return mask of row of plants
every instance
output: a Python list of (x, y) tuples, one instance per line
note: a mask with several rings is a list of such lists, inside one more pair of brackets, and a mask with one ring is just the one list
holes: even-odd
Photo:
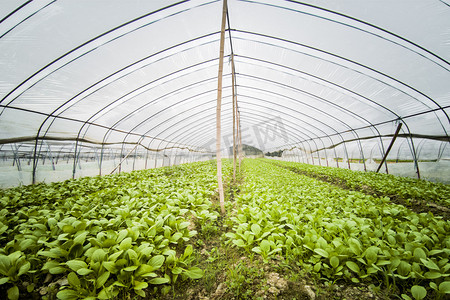
[(202, 278), (204, 272), (194, 265), (194, 250), (190, 240), (196, 233), (195, 226), (215, 221), (218, 214), (212, 207), (210, 199), (217, 187), (214, 164), (204, 162), (107, 176), (85, 178), (50, 184), (42, 184), (0, 191), (0, 289), (7, 293), (8, 299), (28, 298), (39, 294), (51, 300), (55, 293), (58, 299), (108, 299), (133, 295), (144, 297), (157, 292), (167, 294), (177, 281)]
[(363, 283), (371, 286), (374, 291), (382, 289), (405, 299), (424, 299), (428, 294), (429, 299), (441, 299), (450, 292), (450, 266), (449, 262), (450, 248), (450, 221), (446, 221), (429, 213), (416, 214), (402, 206), (391, 203), (387, 197), (377, 197), (354, 191), (350, 191), (288, 170), (262, 161), (245, 160), (246, 178), (239, 195), (235, 198), (237, 202), (232, 214), (233, 229), (226, 234), (228, 242), (243, 250), (249, 255), (259, 255), (267, 262), (281, 257), (289, 263), (295, 264), (322, 281)]
[[(371, 172), (355, 171), (347, 169), (312, 165), (296, 162), (276, 161), (276, 164), (286, 167), (306, 175), (314, 177), (335, 183), (342, 184), (350, 189), (371, 192), (379, 196), (398, 197), (403, 199), (420, 200), (438, 203), (450, 209), (450, 185), (411, 178), (395, 176), (390, 174)], [(266, 162), (271, 160), (265, 159)]]

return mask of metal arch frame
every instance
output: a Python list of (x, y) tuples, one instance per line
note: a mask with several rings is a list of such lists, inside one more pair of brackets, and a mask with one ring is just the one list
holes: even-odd
[[(267, 90), (264, 90), (259, 88), (245, 87), (246, 88), (254, 89), (260, 92), (262, 92), (272, 94), (278, 97), (282, 97), (301, 104), (319, 112), (320, 113), (325, 115), (329, 118), (337, 120), (338, 122), (342, 124), (350, 130), (357, 138), (359, 141), (359, 134), (355, 131), (346, 123), (330, 114), (327, 113), (313, 106), (299, 100)], [(326, 101), (326, 100), (319, 96), (306, 92), (303, 91), (302, 93), (306, 94), (310, 97), (324, 101)], [(360, 150), (360, 154), (363, 160), (364, 160), (364, 155), (362, 149), (362, 147), (360, 141), (358, 143)], [(348, 113), (347, 110), (341, 107), (336, 105), (339, 109), (341, 111)], [(369, 122), (365, 122), (371, 125), (370, 129), (374, 126)], [(364, 168), (366, 171), (366, 167), (364, 163)], [(364, 121), (366, 120), (362, 118), (360, 118)], [(349, 114), (352, 115), (352, 113)], [(347, 155), (348, 157), (348, 152)]]
[[(414, 145), (414, 144), (410, 130), (408, 124), (404, 121), (405, 117), (402, 117), (398, 116), (398, 119), (402, 120), (409, 133), (411, 140), (412, 147), (411, 150), (414, 158), (416, 162), (416, 166), (418, 174), (419, 178), (420, 177), (419, 172), (417, 161), (416, 152)], [(445, 107), (440, 107), (440, 105), (438, 109), (431, 109), (426, 112), (434, 112), (435, 116), (436, 115), (436, 111), (440, 110), (441, 111), (448, 117), (448, 116), (445, 111)], [(450, 142), (450, 138), (442, 123), (441, 123), (439, 118), (437, 117), (438, 120), (447, 136)], [(273, 64), (278, 66), (280, 64), (275, 64), (267, 61), (263, 61), (269, 64)], [(296, 70), (296, 69), (291, 68), (284, 66), (285, 67), (289, 69)], [(408, 94), (406, 94), (414, 99), (416, 99), (415, 98)], [(425, 104), (417, 99), (416, 100), (425, 105)], [(249, 59), (253, 59), (255, 58), (245, 57)], [(369, 76), (363, 73), (362, 73), (363, 75), (367, 76)], [(401, 92), (403, 91), (399, 90), (397, 90)], [(396, 115), (395, 112), (394, 115)]]
[[(95, 113), (88, 118), (82, 125), (79, 130), (77, 135), (77, 139), (79, 138), (82, 130), (86, 125), (88, 126), (83, 137), (83, 139), (87, 131), (91, 125), (90, 120), (97, 116), (99, 114), (103, 112), (104, 113), (108, 113), (103, 111), (112, 105), (121, 100), (125, 97), (141, 88), (142, 88), (142, 86), (138, 88), (133, 90), (118, 98), (112, 102), (105, 106)], [(208, 63), (213, 61), (216, 59), (213, 59), (198, 63), (190, 66), (176, 71), (159, 78), (156, 79), (146, 84), (147, 85), (158, 81), (159, 80), (177, 73), (188, 69), (192, 67), (195, 67), (200, 65), (204, 63)], [(53, 123), (53, 120), (47, 129), (44, 134), (44, 138), (45, 137), (50, 127)], [(110, 127), (107, 127), (108, 131), (113, 130), (114, 125)], [(55, 121), (59, 115), (65, 111), (65, 110), (61, 112), (55, 117), (54, 118)], [(148, 91), (149, 89), (146, 90), (138, 94), (139, 95)], [(134, 98), (134, 97), (123, 102), (125, 103), (130, 100)], [(181, 88), (180, 89), (186, 88), (185, 87), (185, 86)], [(199, 70), (197, 70), (193, 72), (197, 72)], [(150, 89), (151, 89), (155, 87), (151, 87)], [(175, 78), (178, 79), (179, 77)]]
[[(41, 124), (38, 130), (36, 137), (36, 144), (35, 153), (33, 156), (33, 161), (36, 161), (34, 164), (37, 165), (37, 153), (41, 150), (37, 151), (37, 145), (41, 130), (46, 122), (53, 116), (53, 119), (45, 131), (44, 138), (55, 120), (65, 111), (70, 108), (70, 106), (57, 114), (58, 115), (52, 115), (55, 113), (80, 95), (84, 93), (101, 82), (136, 64), (141, 62), (154, 56), (179, 46), (184, 45), (190, 42), (198, 40), (202, 38), (211, 36), (216, 33), (211, 33), (176, 45), (165, 49), (146, 57), (126, 66), (118, 71), (114, 72), (106, 77), (90, 86), (79, 93), (65, 102), (57, 108), (51, 113), (47, 115), (47, 117)], [(78, 139), (82, 129), (87, 123), (90, 127), (89, 121), (98, 113), (123, 98), (121, 97), (104, 107), (98, 112), (93, 115), (86, 120), (81, 127), (77, 137)], [(180, 72), (188, 68), (184, 68), (175, 72), (168, 74), (147, 84), (150, 84), (165, 77), (170, 76), (178, 72)], [(109, 84), (105, 84), (90, 94), (77, 101), (81, 101)], [(206, 63), (216, 60), (213, 59), (189, 66), (194, 67), (204, 63)], [(149, 65), (148, 64), (125, 75), (125, 76), (133, 73)], [(123, 77), (120, 77), (111, 82), (114, 82)], [(35, 173), (35, 168), (33, 168), (33, 173)], [(75, 168), (75, 162), (74, 163), (74, 170)], [(186, 49), (182, 51), (190, 50)], [(165, 57), (160, 59), (167, 58)], [(75, 151), (76, 154), (76, 148)]]
[[(174, 124), (168, 128), (167, 128), (160, 133), (162, 133), (168, 129), (174, 126), (175, 125), (179, 124), (179, 122), (178, 122)], [(189, 116), (183, 119), (181, 120), (183, 121), (188, 119), (193, 116)], [(203, 122), (197, 125), (194, 125), (197, 127), (201, 125), (206, 122)], [(149, 145), (154, 141), (152, 140), (147, 144)], [(185, 130), (189, 135), (190, 131)], [(166, 120), (161, 123), (164, 123), (168, 121), (169, 120)], [(202, 112), (207, 110), (209, 109), (203, 109), (205, 110), (201, 111)], [(199, 105), (197, 107), (201, 106), (203, 105)], [(161, 124), (156, 125), (158, 126)], [(156, 127), (151, 128), (153, 129)], [(161, 145), (161, 141), (160, 144), (158, 145)], [(210, 102), (212, 102), (211, 100)], [(159, 146), (158, 147), (159, 149)]]
[[(245, 113), (241, 117), (242, 119), (246, 119), (250, 120), (246, 123), (252, 124), (251, 121), (257, 122), (252, 125), (254, 126), (260, 124), (263, 122), (266, 116), (264, 115), (259, 114), (255, 114), (253, 110), (252, 114), (250, 114), (247, 117)], [(305, 139), (297, 141), (297, 143), (304, 143), (308, 144), (309, 148), (312, 149), (311, 144), (310, 146), (309, 141), (313, 141), (315, 143), (314, 139), (312, 138), (308, 138), (310, 139)], [(298, 128), (294, 128), (294, 127), (288, 124), (287, 123), (287, 127), (296, 129), (294, 131), (290, 130), (286, 130), (294, 136), (296, 136), (297, 131), (298, 133)], [(194, 142), (196, 143), (200, 143), (200, 141), (204, 140), (203, 136), (198, 136), (196, 141), (195, 139)], [(189, 136), (189, 132), (187, 132), (186, 135)], [(307, 136), (309, 136), (303, 132), (302, 133)], [(257, 117), (262, 117), (260, 118), (255, 118)], [(226, 120), (225, 118), (224, 116), (224, 120)]]
[[(401, 40), (406, 43), (418, 48), (450, 66), (450, 62), (447, 61), (433, 52), (413, 42), (402, 36), (396, 34), (390, 31), (370, 23), (354, 17), (335, 11), (311, 4), (303, 2), (292, 0), (284, 0), (284, 1), (301, 5), (343, 17), (346, 19), (354, 21), (365, 25), (394, 37)], [(341, 22), (332, 19), (309, 13), (300, 10), (296, 10), (281, 6), (265, 3), (257, 3), (257, 4), (275, 7), (282, 9), (293, 11), (299, 13), (308, 15), (322, 19), (345, 26), (349, 27), (356, 30), (369, 34), (390, 42), (401, 47), (413, 52), (429, 60), (443, 68), (448, 71), (450, 70), (430, 59), (422, 54), (407, 47), (399, 43), (387, 38), (369, 31), (363, 29), (359, 27), (354, 26)], [(248, 0), (238, 0), (242, 2), (255, 3), (254, 1)]]
[[(363, 73), (361, 74), (365, 74), (363, 75), (368, 76), (367, 74)], [(323, 61), (323, 58), (319, 58), (322, 59)], [(421, 103), (422, 103), (422, 102), (421, 101)]]
[[(18, 26), (39, 12), (55, 2), (57, 1), (55, 0), (52, 1), (39, 9), (28, 16), (18, 23), (16, 23), (13, 27), (8, 30), (3, 34), (0, 36), (0, 40), (2, 38), (17, 27)], [(1, 23), (3, 22), (16, 13), (32, 2), (32, 0), (28, 0), (20, 6), (3, 18), (0, 22)]]
[[(266, 82), (269, 82), (295, 91), (296, 92), (301, 93), (305, 93), (309, 95), (314, 98), (320, 99), (320, 101), (325, 102), (330, 105), (334, 106), (338, 109), (343, 111), (348, 114), (353, 115), (357, 118), (360, 118), (364, 122), (370, 125), (370, 129), (376, 131), (378, 135), (381, 135), (377, 127), (368, 120), (362, 116), (358, 115), (354, 112), (336, 104), (324, 98), (302, 90), (289, 85), (272, 80), (256, 76), (243, 74), (237, 74), (240, 76), (247, 77), (258, 80)], [(381, 144), (383, 149), (383, 154), (384, 152), (384, 147), (382, 143)], [(366, 166), (364, 163), (364, 170), (366, 170)], [(362, 155), (362, 159), (364, 160), (364, 155)], [(382, 142), (381, 138), (380, 136), (380, 141)], [(361, 152), (363, 153), (362, 149)], [(360, 147), (362, 147), (361, 144)]]
[[(359, 139), (359, 137), (353, 129), (349, 125), (333, 116), (309, 105), (304, 103), (302, 103), (303, 105), (308, 106), (325, 115), (326, 115), (332, 119), (334, 119), (345, 126), (346, 127)], [(327, 127), (338, 134), (343, 142), (346, 142), (343, 138), (340, 133), (331, 126), (329, 126), (325, 123), (320, 121), (320, 120), (307, 115), (302, 113), (300, 113), (300, 114), (310, 118), (311, 119), (321, 124), (321, 125), (325, 125), (325, 129)], [(265, 90), (267, 93), (276, 95), (276, 96), (285, 98), (295, 102), (299, 102), (296, 99), (292, 98)], [(278, 104), (278, 106), (289, 109), (289, 108), (283, 105)], [(267, 102), (271, 102), (267, 100), (263, 100), (259, 99), (259, 101), (263, 101)], [(344, 146), (347, 156), (348, 156), (347, 150), (345, 146)], [(295, 113), (299, 113), (298, 111), (291, 109), (290, 110), (297, 112)], [(244, 96), (245, 97), (253, 98), (254, 97)], [(244, 95), (240, 94), (241, 98)], [(261, 90), (259, 89), (253, 88), (256, 90)], [(318, 127), (314, 126), (312, 126), (316, 128)], [(270, 109), (274, 110), (273, 108)]]
[[(254, 32), (232, 29), (231, 31), (275, 40), (305, 48), (334, 57), (341, 60), (348, 62), (353, 65), (356, 65), (364, 69), (366, 69), (382, 76), (382, 78), (387, 78), (398, 83), (403, 86), (421, 95), (432, 102), (446, 117), (448, 122), (450, 123), (450, 117), (441, 106), (430, 97), (409, 85), (382, 72), (365, 65), (338, 55), (313, 47), (292, 41), (272, 36)], [(249, 40), (256, 43), (260, 43), (290, 51), (317, 58), (318, 59), (352, 71), (374, 80), (395, 90), (420, 103), (432, 111), (433, 109), (426, 104), (410, 94), (368, 74), (340, 64), (336, 61), (332, 61), (322, 57), (309, 54), (270, 43), (263, 42), (255, 40)], [(268, 62), (268, 61), (245, 56), (235, 55), (237, 57), (244, 57), (248, 59), (252, 59), (256, 61), (260, 61), (279, 66), (280, 64)], [(448, 136), (448, 134), (439, 117), (436, 116), (444, 131)], [(323, 81), (329, 82), (317, 76), (309, 75), (315, 78), (319, 78)], [(287, 66), (284, 68), (296, 70), (298, 72), (302, 72), (298, 70)], [(235, 37), (234, 39), (239, 39), (239, 37)], [(250, 39), (242, 39), (246, 41)], [(374, 100), (373, 103), (377, 103)], [(378, 106), (382, 106), (379, 103)]]
[[(213, 113), (211, 113), (203, 117), (203, 121), (192, 125), (191, 128), (187, 128), (186, 127), (184, 131), (175, 131), (168, 135), (171, 136), (177, 133), (176, 138), (182, 137), (181, 138), (183, 139), (191, 134), (192, 134), (192, 127), (196, 128), (197, 129), (193, 132), (199, 132), (203, 130), (198, 130), (197, 127), (204, 128), (202, 127), (205, 123), (209, 125), (209, 118), (215, 117)], [(174, 126), (179, 124), (179, 122), (176, 123), (160, 132), (161, 134), (163, 133)], [(199, 143), (205, 139), (201, 136), (195, 139), (198, 139), (198, 143)], [(289, 130), (293, 135), (293, 137), (297, 135), (296, 131), (292, 130), (294, 131)], [(304, 131), (300, 131), (307, 137), (311, 137), (308, 134), (304, 133)], [(197, 140), (194, 139), (194, 145), (197, 145)], [(226, 120), (225, 114), (226, 115), (229, 113), (227, 112), (228, 113), (224, 113), (224, 120)], [(263, 115), (255, 114), (253, 115), (255, 115), (263, 117)], [(189, 118), (190, 117), (187, 117), (182, 120), (183, 121)], [(288, 125), (288, 127), (293, 128), (295, 127)], [(209, 108), (203, 111), (210, 110)], [(305, 131), (309, 132), (310, 131), (305, 129)], [(210, 102), (213, 103), (212, 99)], [(200, 148), (201, 146), (202, 145), (198, 145)], [(240, 102), (243, 103), (245, 102)]]
[[(264, 118), (266, 116), (257, 114), (253, 114), (252, 113), (251, 118), (248, 118), (249, 120), (257, 122), (257, 123), (254, 124), (260, 124)], [(233, 121), (232, 120), (228, 112), (226, 117), (225, 118), (225, 113), (223, 119), (229, 122)], [(197, 139), (199, 143), (205, 139), (201, 136), (198, 136)], [(288, 130), (289, 132), (294, 133), (293, 135), (295, 136), (295, 131)], [(214, 116), (211, 114), (208, 116), (210, 118)], [(198, 127), (203, 124), (197, 124), (196, 127)], [(254, 117), (256, 116), (261, 117), (261, 119), (257, 118)], [(188, 135), (189, 137), (189, 132), (187, 132), (187, 137)], [(186, 133), (186, 132), (183, 132), (183, 134)], [(244, 117), (245, 119), (248, 117)], [(290, 124), (289, 127), (291, 127)], [(183, 136), (186, 137), (186, 135)], [(194, 142), (197, 143), (197, 141)], [(203, 123), (205, 123), (204, 121)], [(249, 123), (251, 123), (250, 121)], [(229, 119), (231, 120), (228, 120)]]
[[(149, 105), (153, 102), (165, 97), (170, 93), (161, 96), (147, 103), (131, 112), (128, 116), (124, 116), (119, 120), (114, 123), (106, 132), (103, 138), (103, 144), (107, 137), (112, 130), (119, 122), (127, 120), (130, 117), (137, 111), (144, 108), (144, 106)], [(103, 112), (105, 109), (129, 95), (142, 88), (142, 86), (131, 91), (120, 97), (89, 117), (88, 121), (89, 120), (94, 117), (101, 113), (106, 113), (108, 112)], [(195, 64), (164, 76), (156, 79), (151, 82), (146, 84), (146, 85), (157, 82), (157, 81), (169, 76), (187, 69), (193, 67), (206, 63), (216, 60), (214, 59), (206, 61), (201, 63)], [(176, 91), (180, 91), (205, 82), (211, 79), (205, 79), (191, 84), (186, 86), (183, 86)], [(154, 88), (155, 87), (150, 87), (152, 88), (147, 89), (136, 95), (124, 101), (122, 104), (132, 100), (135, 97), (144, 93), (145, 93)], [(78, 132), (78, 136), (80, 136), (81, 132), (84, 127), (84, 124)], [(87, 127), (83, 136), (84, 137), (89, 129), (89, 126)], [(131, 132), (130, 130), (127, 134)], [(175, 78), (178, 79), (179, 77)]]
[[(185, 3), (189, 2), (189, 0), (181, 0), (181, 1), (165, 7), (160, 8), (154, 11), (150, 12), (119, 25), (107, 31), (102, 33), (97, 36), (70, 50), (46, 65), (34, 73), (18, 85), (11, 91), (6, 94), (1, 100), (0, 98), (0, 104), (4, 101), (19, 88), (30, 80), (37, 75), (60, 60), (75, 52), (80, 49), (105, 36), (129, 25), (153, 15), (157, 13), (176, 6)], [(150, 25), (155, 22), (149, 22), (149, 23), (139, 26), (119, 35), (118, 37), (113, 37), (109, 40), (101, 45), (91, 49), (58, 67), (34, 83), (33, 84), (11, 100), (6, 106), (8, 106), (16, 99), (33, 86), (42, 80), (70, 63), (110, 42), (126, 35), (132, 32), (142, 28)], [(186, 9), (165, 17), (164, 19), (191, 9)], [(218, 0), (212, 0), (208, 2), (200, 5), (202, 6), (217, 2)], [(0, 116), (2, 115), (3, 111), (0, 111)]]
[[(172, 105), (161, 110), (157, 113), (156, 113), (137, 124), (134, 128), (129, 131), (131, 132), (135, 130), (135, 128), (136, 128), (146, 123), (149, 119), (155, 115), (160, 113), (169, 108), (180, 103), (188, 100), (198, 95), (193, 96), (185, 99), (183, 99), (181, 100), (176, 103), (172, 104)], [(123, 141), (124, 143), (127, 137), (128, 136), (125, 136)], [(208, 93), (208, 92), (204, 92), (200, 94), (199, 95), (200, 95)], [(309, 117), (316, 121), (318, 121), (311, 117)], [(214, 90), (209, 91), (209, 92), (213, 92)], [(148, 132), (144, 133), (145, 135), (149, 132), (147, 131)], [(223, 89), (228, 88), (230, 87), (226, 87)], [(325, 125), (327, 124), (321, 123)]]
[[(354, 132), (354, 135), (355, 133), (357, 138), (358, 136), (358, 134), (357, 134), (353, 131), (352, 131), (351, 127), (343, 122), (342, 123), (348, 128), (350, 128), (350, 131)], [(312, 107), (312, 108), (321, 112), (321, 113), (325, 113), (323, 111), (319, 110), (316, 108)], [(300, 102), (293, 99), (290, 99), (297, 102)], [(343, 140), (344, 142), (344, 140), (341, 136), (341, 140)], [(308, 105), (306, 104), (305, 104), (301, 102), (304, 105)], [(317, 121), (316, 119), (312, 118), (313, 119), (316, 121)], [(298, 119), (294, 117), (292, 117), (295, 119)], [(176, 105), (176, 104), (177, 103), (173, 104)], [(140, 125), (139, 123), (138, 127)], [(146, 135), (148, 133), (147, 131)], [(324, 134), (326, 133), (324, 132), (323, 132)], [(145, 122), (140, 122), (143, 123)], [(154, 126), (153, 129), (155, 128)], [(159, 126), (158, 124), (157, 126)], [(331, 126), (330, 128), (332, 128)], [(316, 148), (318, 148), (317, 146)]]
[[(298, 119), (297, 117), (290, 115), (293, 119), (300, 120), (302, 122), (306, 122), (301, 119)], [(259, 107), (263, 107), (261, 105), (257, 105), (253, 103), (249, 103), (247, 104), (254, 105)], [(324, 138), (325, 138), (329, 137), (325, 134), (326, 133), (322, 131), (325, 135)], [(309, 140), (313, 141), (315, 138), (311, 138), (311, 136)], [(240, 103), (248, 103), (246, 102), (241, 100)], [(321, 131), (319, 128), (315, 127), (317, 129), (320, 131)], [(303, 132), (307, 137), (308, 135)], [(304, 127), (303, 130), (306, 130)], [(319, 140), (321, 140), (320, 137)], [(316, 136), (317, 139), (318, 137)], [(316, 147), (317, 149), (317, 144)], [(242, 96), (241, 94), (240, 96)], [(242, 110), (241, 112), (243, 112)], [(294, 128), (293, 126), (292, 128)], [(309, 131), (308, 129), (307, 131)], [(322, 142), (323, 144), (323, 141)]]
[[(160, 99), (166, 97), (170, 94), (174, 92), (173, 91), (171, 92), (163, 95), (159, 97), (136, 108), (128, 115), (123, 117), (119, 120), (115, 122), (115, 123), (111, 128), (115, 127), (116, 126), (121, 122), (126, 120), (132, 116), (136, 112), (143, 109), (147, 106)], [(172, 104), (172, 105), (166, 107), (161, 111), (157, 113), (152, 115), (148, 118), (146, 120), (160, 113), (165, 110), (172, 108), (173, 106), (185, 101), (189, 100), (191, 98), (208, 93), (210, 91), (207, 91), (187, 98)], [(123, 142), (124, 144), (126, 139), (134, 130), (134, 129), (142, 124), (142, 122), (140, 122), (140, 123), (127, 132), (124, 138)], [(105, 134), (103, 139), (103, 143), (105, 143), (105, 141), (110, 131), (108, 130)], [(180, 90), (184, 89), (186, 87), (181, 87)], [(123, 145), (122, 147), (122, 154), (123, 152)], [(146, 132), (145, 134), (142, 135), (146, 135)]]

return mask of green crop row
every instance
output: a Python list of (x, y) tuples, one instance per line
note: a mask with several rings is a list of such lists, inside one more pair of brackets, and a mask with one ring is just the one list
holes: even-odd
[[(348, 188), (356, 190), (364, 190), (375, 193), (380, 196), (396, 197), (400, 197), (404, 199), (415, 199), (436, 202), (450, 208), (450, 185), (405, 177), (401, 177), (388, 174), (378, 173), (372, 172), (354, 171), (346, 169), (311, 165), (295, 162), (276, 161), (276, 164), (299, 171), (306, 175), (313, 176), (334, 182), (346, 185)], [(263, 160), (267, 162), (271, 160)]]
[(210, 199), (217, 187), (214, 165), (209, 163), (194, 163), (186, 165), (99, 177), (86, 178), (47, 185), (43, 184), (0, 191), (0, 285), (5, 285), (9, 299), (17, 299), (29, 293), (39, 292), (45, 295), (45, 282), (67, 279), (57, 293), (58, 299), (108, 299), (123, 295), (135, 294), (143, 297), (155, 287), (162, 285), (163, 292), (167, 292), (177, 280), (196, 279), (203, 277), (203, 271), (193, 265), (193, 247), (188, 242), (196, 233), (195, 222), (213, 222), (219, 214), (212, 209)]
[(450, 266), (449, 262), (450, 250), (450, 222), (426, 213), (417, 214), (399, 205), (393, 204), (386, 197), (375, 197), (358, 192), (345, 190), (324, 182), (304, 176), (262, 161), (245, 160), (246, 180), (237, 199), (238, 207), (232, 214), (233, 230), (226, 235), (231, 243), (250, 254), (256, 253), (266, 260), (279, 256), (324, 280), (373, 284), (375, 288), (386, 288), (406, 299), (422, 299), (428, 294), (438, 298), (450, 292)]

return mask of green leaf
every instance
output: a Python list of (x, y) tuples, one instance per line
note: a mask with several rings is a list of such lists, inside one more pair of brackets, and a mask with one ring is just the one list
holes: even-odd
[(119, 251), (118, 251), (110, 255), (108, 258), (109, 261), (113, 261), (113, 262), (117, 260), (117, 259), (124, 251), (125, 250), (121, 250)]
[(52, 258), (58, 259), (60, 256), (53, 252), (49, 251), (39, 251), (38, 250), (37, 255), (40, 255)]
[(135, 291), (136, 290), (140, 290), (144, 289), (148, 287), (148, 283), (147, 282), (143, 282), (137, 281), (135, 279), (133, 287)]
[(258, 236), (259, 235), (261, 231), (261, 227), (257, 224), (252, 224), (251, 227), (251, 231), (256, 235), (254, 236)]
[(30, 262), (26, 262), (26, 263), (22, 265), (19, 269), (18, 276), (20, 276), (24, 274), (29, 271), (29, 270), (31, 266)]
[(137, 271), (137, 272), (134, 273), (135, 278), (142, 277), (156, 277), (157, 275), (152, 271), (156, 270), (151, 266), (146, 264), (141, 264), (143, 265), (140, 265)]
[(402, 294), (401, 297), (405, 300), (412, 300), (408, 295), (404, 294)]
[(110, 272), (105, 272), (99, 276), (96, 281), (96, 285), (98, 288), (103, 287), (105, 283), (106, 283), (109, 278), (110, 274)]
[(354, 254), (359, 255), (361, 254), (362, 250), (361, 251), (361, 246), (360, 242), (356, 239), (354, 238), (350, 238), (348, 241), (350, 249), (351, 249)]
[(119, 247), (120, 250), (125, 250), (123, 251), (130, 249), (132, 246), (132, 238), (130, 237), (125, 238), (120, 244)]
[(225, 234), (225, 236), (231, 239), (236, 239), (236, 234), (229, 232)]
[(64, 289), (66, 290), (59, 291), (57, 294), (57, 298), (61, 300), (74, 300), (78, 299), (79, 293), (73, 290), (69, 289)]
[(74, 239), (74, 244), (78, 244), (77, 243), (82, 245), (84, 242), (88, 233), (89, 232), (85, 231), (77, 235)]
[(78, 277), (75, 272), (70, 272), (67, 277), (68, 281), (71, 286), (79, 288), (81, 285), (81, 283)]
[(0, 285), (1, 285), (9, 281), (9, 277), (4, 277), (0, 279)]
[(359, 274), (360, 270), (359, 266), (354, 262), (350, 261), (347, 261), (346, 264), (349, 269), (358, 274)]
[(91, 259), (95, 261), (101, 262), (106, 259), (105, 258), (107, 253), (102, 249), (96, 249), (92, 255)]
[(118, 272), (119, 270), (116, 265), (115, 262), (109, 261), (103, 261), (102, 264), (105, 268), (105, 269), (114, 274)]
[(421, 248), (416, 248), (414, 251), (414, 257), (418, 260), (422, 259), (426, 259), (427, 257), (425, 251)]
[(440, 282), (439, 288), (439, 292), (442, 293), (449, 294), (450, 292), (450, 281), (445, 281), (441, 283)]
[(173, 243), (179, 240), (183, 235), (181, 232), (176, 232), (170, 239)]
[(440, 271), (439, 267), (431, 260), (427, 259), (422, 259), (422, 258), (420, 259), (425, 266), (430, 269)]
[(443, 274), (439, 273), (441, 272), (435, 271), (428, 271), (430, 272), (426, 272), (424, 275), (426, 279), (436, 279), (442, 277), (444, 277), (442, 276), (446, 274)]
[(425, 288), (421, 286), (415, 285), (411, 288), (412, 297), (413, 295), (414, 299), (419, 300), (425, 298), (427, 294), (427, 292)]
[(268, 253), (270, 250), (271, 245), (269, 241), (267, 240), (262, 240), (260, 244), (260, 246), (261, 250), (265, 253)]
[(261, 254), (263, 252), (260, 247), (254, 247), (253, 249), (252, 247), (252, 251), (256, 253)]
[(158, 255), (151, 258), (148, 263), (153, 269), (153, 270), (157, 270), (158, 269), (163, 265), (165, 258), (163, 255)]
[(245, 242), (241, 239), (237, 239), (239, 240), (233, 240), (233, 242), (236, 246), (240, 247), (244, 247), (246, 246)]
[(173, 267), (171, 271), (172, 273), (178, 275), (176, 274), (181, 274), (183, 270), (181, 267)]
[(128, 235), (128, 231), (125, 229), (124, 229), (120, 231), (118, 235), (116, 240), (118, 244), (119, 243), (122, 242), (127, 236)]
[(128, 249), (126, 253), (127, 253), (131, 261), (137, 261), (138, 257), (137, 253), (132, 249)]
[(168, 278), (164, 278), (158, 277), (159, 278), (154, 278), (149, 281), (150, 284), (152, 284), (156, 285), (168, 283), (170, 280)]
[(87, 268), (81, 268), (76, 271), (79, 275), (80, 275), (84, 276), (89, 274), (90, 273), (94, 271)]
[(365, 254), (366, 259), (369, 265), (375, 263), (377, 261), (377, 257), (378, 249), (377, 247), (372, 246), (368, 248), (367, 247)]
[(334, 256), (330, 257), (330, 264), (333, 268), (337, 268), (339, 265), (339, 258), (337, 256)]
[(197, 279), (202, 278), (204, 274), (203, 270), (197, 267), (192, 267), (190, 268), (184, 272), (189, 278), (193, 279)]
[(193, 246), (189, 244), (186, 248), (184, 252), (184, 257), (190, 257), (188, 256), (192, 255), (193, 251)]
[(10, 288), (7, 291), (8, 299), (13, 300), (15, 300), (19, 299), (19, 288), (16, 286), (14, 286)]
[(19, 245), (19, 248), (23, 251), (30, 247), (35, 245), (35, 241), (31, 239), (25, 239), (21, 241)]
[(83, 245), (79, 243), (74, 243), (76, 244), (73, 244), (69, 251), (69, 257), (71, 258), (75, 258), (79, 257), (83, 254), (84, 250)]
[(76, 260), (69, 260), (71, 261), (67, 261), (66, 264), (72, 270), (77, 272), (79, 269), (86, 268), (88, 267), (86, 263), (84, 261)]
[(328, 258), (329, 254), (326, 250), (318, 248), (314, 249), (314, 252), (326, 258)]
[(130, 266), (123, 269), (125, 271), (131, 272), (136, 270), (139, 266), (133, 265), (134, 266)]
[(66, 268), (65, 268), (61, 266), (55, 266), (57, 267), (53, 267), (49, 269), (49, 273), (55, 275), (65, 273), (67, 271)]

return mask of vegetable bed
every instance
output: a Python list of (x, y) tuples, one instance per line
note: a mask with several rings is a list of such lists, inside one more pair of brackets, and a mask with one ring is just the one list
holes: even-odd
[(9, 299), (40, 297), (52, 299), (56, 293), (58, 299), (105, 299), (135, 295), (144, 296), (157, 290), (152, 288), (162, 285), (162, 294), (170, 291), (170, 285), (179, 280), (202, 278), (204, 272), (193, 264), (193, 246), (188, 242), (197, 233), (193, 229), (192, 218), (206, 223), (217, 218), (218, 213), (212, 210), (210, 199), (217, 185), (214, 165), (209, 163), (195, 163), (176, 167), (156, 169), (101, 177), (86, 178), (47, 185), (43, 184), (0, 191), (0, 286)]
[(416, 214), (403, 206), (394, 204), (386, 197), (376, 197), (356, 191), (350, 191), (288, 170), (262, 161), (245, 160), (246, 179), (240, 194), (236, 199), (238, 208), (233, 213), (234, 230), (226, 234), (231, 242), (249, 254), (256, 253), (260, 255), (267, 261), (277, 256), (281, 256), (322, 280), (334, 282), (345, 281), (370, 284), (374, 290), (382, 288), (405, 299), (423, 299), (428, 295), (429, 299), (443, 298), (445, 294), (450, 292), (450, 266), (449, 262), (450, 248), (450, 222), (429, 213)]

